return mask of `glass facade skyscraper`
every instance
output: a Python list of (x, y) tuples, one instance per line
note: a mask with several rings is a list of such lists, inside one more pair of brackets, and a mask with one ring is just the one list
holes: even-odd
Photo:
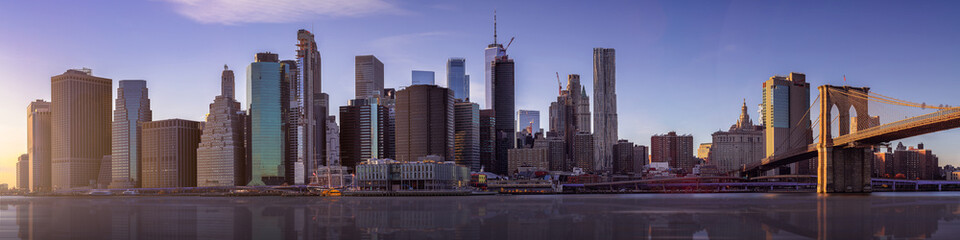
[(447, 62), (446, 70), (447, 74), (447, 87), (452, 90), (453, 90), (455, 99), (462, 100), (469, 103), (470, 89), (469, 77), (465, 73), (465, 58), (450, 58)]
[(112, 126), (112, 155), (111, 159), (112, 179), (109, 188), (124, 188), (141, 187), (141, 151), (140, 147), (141, 133), (141, 123), (152, 121), (152, 113), (145, 80), (121, 80), (117, 90), (116, 109), (114, 113), (114, 120)]
[(284, 167), (282, 161), (284, 157), (284, 140), (281, 97), (282, 99), (281, 82), (281, 65), (276, 54), (270, 53), (257, 53), (256, 60), (247, 67), (247, 106), (251, 120), (251, 179), (248, 185), (273, 185), (280, 184), (284, 179)]
[(413, 70), (412, 73), (412, 85), (436, 85), (435, 82), (435, 74), (433, 71), (429, 71)]

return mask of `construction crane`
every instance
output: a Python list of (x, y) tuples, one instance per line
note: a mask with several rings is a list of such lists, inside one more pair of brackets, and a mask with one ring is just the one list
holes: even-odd
[(503, 49), (504, 52), (506, 52), (506, 51), (512, 43), (514, 41), (515, 37), (511, 37), (510, 41), (508, 43)]
[(559, 73), (557, 72), (555, 72), (556, 74), (558, 85), (558, 95), (562, 95), (562, 85), (560, 80)]

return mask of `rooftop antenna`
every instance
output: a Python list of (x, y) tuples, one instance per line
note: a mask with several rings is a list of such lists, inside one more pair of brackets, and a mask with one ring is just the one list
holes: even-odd
[(496, 9), (494, 12), (494, 44), (497, 44), (497, 24), (496, 13)]

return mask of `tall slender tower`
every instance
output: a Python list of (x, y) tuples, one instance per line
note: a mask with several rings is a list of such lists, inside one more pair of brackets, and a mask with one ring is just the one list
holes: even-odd
[[(813, 142), (810, 115), (806, 114), (810, 106), (810, 85), (805, 80), (805, 74), (792, 72), (787, 76), (773, 76), (763, 83), (763, 97), (761, 107), (761, 118), (764, 126), (765, 146), (765, 156), (771, 156), (809, 145)], [(807, 159), (780, 169), (780, 174), (815, 174), (817, 161)]]
[(516, 147), (516, 122), (515, 99), (515, 68), (514, 61), (505, 55), (492, 62), (494, 99), (492, 107), (495, 113), (495, 135), (496, 139), (495, 160), (492, 167), (493, 172), (499, 174), (504, 175), (508, 174), (508, 150)]
[(52, 190), (91, 187), (97, 184), (101, 162), (105, 156), (111, 154), (111, 113), (112, 83), (111, 79), (93, 76), (89, 68), (79, 70), (71, 69), (60, 75), (51, 77), (52, 103), (51, 137), (52, 147)]
[(484, 72), (485, 76), (486, 90), (485, 107), (490, 109), (494, 108), (494, 103), (495, 93), (494, 88), (492, 64), (497, 58), (502, 57), (506, 55), (503, 45), (498, 43), (497, 38), (497, 28), (496, 11), (494, 14), (494, 41), (485, 48), (484, 53), (484, 62), (483, 62), (485, 70)]
[(117, 99), (116, 99), (112, 132), (112, 154), (111, 159), (112, 179), (109, 188), (132, 188), (141, 186), (142, 159), (141, 138), (141, 123), (152, 121), (152, 113), (148, 96), (148, 89), (144, 80), (121, 80), (119, 84)]
[(49, 191), (51, 188), (51, 103), (41, 100), (37, 100), (28, 104), (27, 125), (27, 140), (29, 160), (29, 172), (30, 176), (29, 183), (30, 191), (37, 192)]
[(465, 58), (450, 58), (447, 62), (447, 87), (454, 91), (454, 98), (465, 102), (469, 102), (470, 94), (469, 78), (465, 73)]
[(607, 171), (612, 170), (613, 156), (612, 148), (618, 142), (618, 125), (617, 112), (615, 50), (611, 48), (594, 48), (594, 102), (594, 128), (596, 151), (596, 164), (595, 169), (599, 171)]
[(295, 102), (299, 115), (298, 135), (299, 139), (298, 161), (304, 164), (305, 176), (311, 176), (317, 167), (330, 165), (330, 160), (327, 160), (326, 127), (329, 110), (326, 95), (322, 93), (321, 68), (321, 57), (313, 34), (306, 30), (302, 29), (298, 31), (297, 60), (299, 71), (298, 83), (296, 85), (298, 95)]
[[(210, 111), (206, 118), (206, 122), (203, 128), (197, 150), (197, 175), (196, 184), (200, 187), (227, 186), (236, 186), (246, 184), (246, 163), (243, 134), (243, 120), (240, 108), (240, 103), (233, 99), (234, 93), (234, 87), (222, 87), (222, 92), (209, 107)], [(225, 65), (222, 74), (222, 84), (233, 86), (234, 72)]]

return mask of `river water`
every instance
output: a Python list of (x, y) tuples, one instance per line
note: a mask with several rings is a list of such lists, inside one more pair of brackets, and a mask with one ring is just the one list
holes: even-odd
[(932, 192), (904, 193), (820, 196), (810, 193), (666, 194), (572, 195), (483, 196), (465, 197), (92, 197), (0, 197), (0, 238), (19, 239), (494, 239), (890, 239), (958, 239), (960, 235), (960, 192)]

